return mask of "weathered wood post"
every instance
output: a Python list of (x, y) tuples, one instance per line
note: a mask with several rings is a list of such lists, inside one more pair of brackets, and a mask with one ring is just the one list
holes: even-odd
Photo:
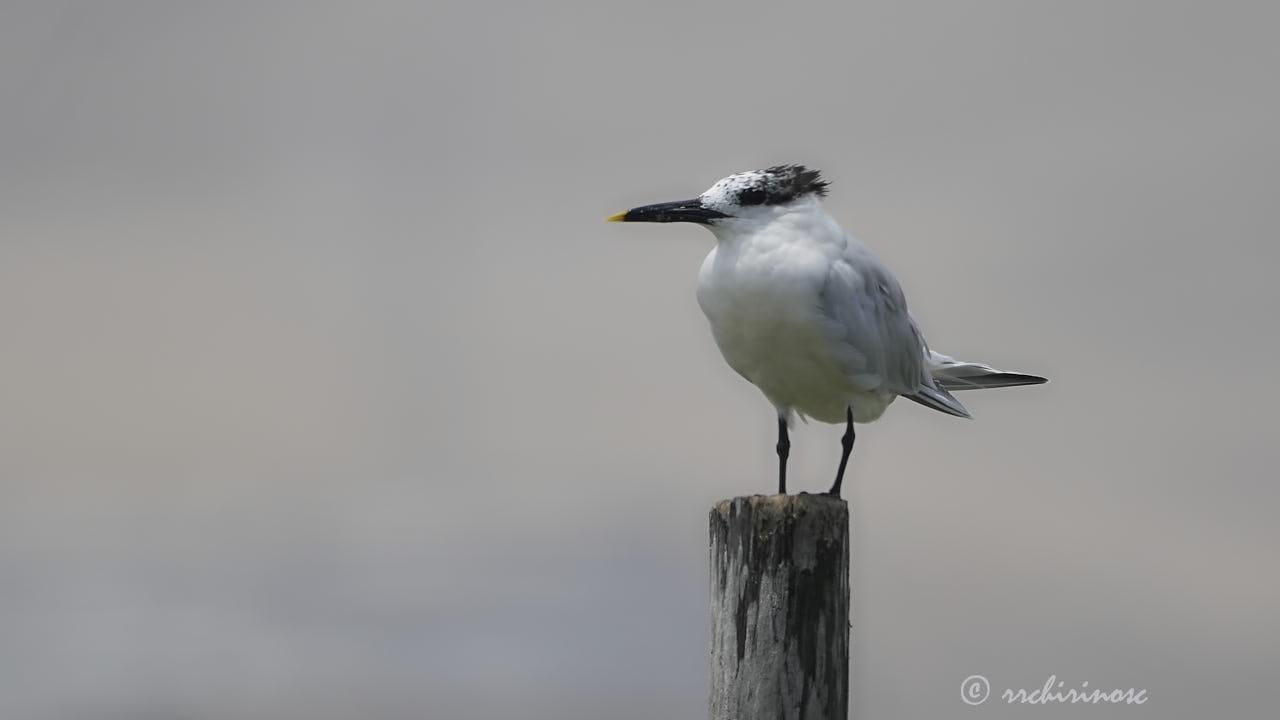
[(848, 713), (849, 563), (847, 504), (841, 500), (815, 494), (739, 497), (717, 503), (710, 513), (711, 601), (712, 605), (710, 720), (846, 720)]

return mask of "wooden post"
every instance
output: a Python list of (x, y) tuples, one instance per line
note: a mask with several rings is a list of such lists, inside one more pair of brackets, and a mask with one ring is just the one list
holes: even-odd
[(711, 720), (846, 720), (848, 713), (849, 563), (847, 506), (844, 501), (824, 496), (803, 494), (739, 497), (717, 503), (710, 514), (711, 598)]

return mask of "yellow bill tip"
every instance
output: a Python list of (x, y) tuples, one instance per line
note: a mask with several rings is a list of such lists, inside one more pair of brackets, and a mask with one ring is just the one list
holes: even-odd
[(624, 221), (628, 211), (624, 211), (610, 216), (605, 220), (608, 222), (620, 222)]

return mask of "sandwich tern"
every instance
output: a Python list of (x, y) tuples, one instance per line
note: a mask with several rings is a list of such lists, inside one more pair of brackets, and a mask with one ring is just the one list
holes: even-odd
[(710, 324), (713, 337), (728, 365), (763, 392), (777, 411), (779, 494), (786, 493), (786, 468), (790, 447), (788, 429), (795, 415), (846, 426), (836, 478), (827, 495), (839, 497), (845, 469), (855, 440), (854, 424), (875, 421), (897, 396), (957, 417), (973, 417), (949, 391), (1045, 383), (1044, 377), (1000, 371), (983, 364), (962, 362), (930, 350), (908, 308), (902, 288), (886, 266), (865, 246), (842, 229), (820, 204), (829, 184), (817, 172), (800, 165), (782, 165), (730, 175), (694, 199), (635, 207), (607, 218), (619, 222), (689, 222), (707, 226), (717, 241), (700, 268), (696, 297)]

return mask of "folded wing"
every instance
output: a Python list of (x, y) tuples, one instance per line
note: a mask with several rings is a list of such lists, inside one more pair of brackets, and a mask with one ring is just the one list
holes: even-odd
[(899, 284), (877, 259), (855, 247), (849, 250), (855, 256), (842, 258), (833, 263), (819, 294), (820, 312), (825, 321), (825, 333), (832, 342), (845, 373), (857, 385), (869, 391), (888, 391), (939, 411), (959, 417), (972, 417), (966, 408), (943, 387), (936, 383), (926, 360), (927, 349), (921, 332), (907, 309), (906, 300)]

